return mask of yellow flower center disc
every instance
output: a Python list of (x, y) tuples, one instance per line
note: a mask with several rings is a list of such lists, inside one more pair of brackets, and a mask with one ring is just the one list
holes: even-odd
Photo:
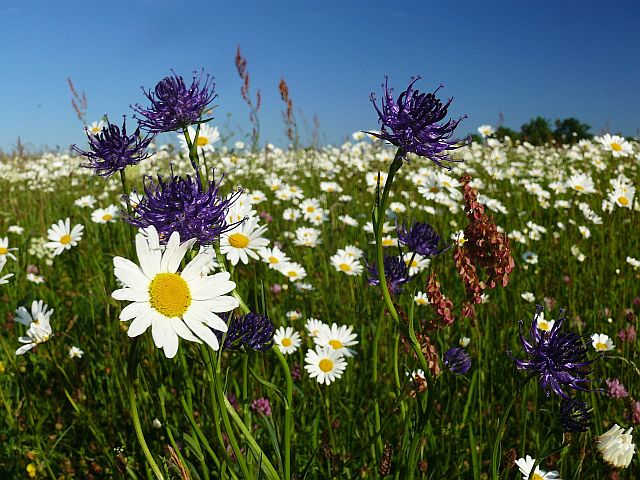
[(62, 236), (61, 237), (59, 241), (59, 242), (64, 245), (70, 244), (72, 239), (70, 235), (68, 234), (66, 234)]
[(287, 347), (291, 346), (292, 344), (292, 340), (289, 338), (283, 338), (281, 342), (282, 346)]
[(208, 138), (203, 136), (199, 136), (196, 143), (198, 145), (196, 146), (201, 146), (201, 147), (206, 145), (209, 144), (209, 140)]
[(190, 305), (192, 300), (189, 287), (185, 280), (180, 275), (173, 273), (161, 273), (156, 275), (151, 282), (149, 287), (150, 303), (153, 308), (167, 317), (181, 317), (187, 310)]
[(238, 248), (244, 248), (248, 246), (249, 242), (249, 238), (245, 235), (241, 233), (235, 233), (229, 236), (229, 242), (233, 247)]
[(319, 363), (319, 369), (326, 373), (331, 371), (333, 368), (333, 362), (329, 359), (324, 358), (326, 359), (322, 359)]
[(335, 340), (330, 340), (328, 343), (335, 349), (339, 349), (343, 347), (343, 345), (341, 341), (333, 339)]

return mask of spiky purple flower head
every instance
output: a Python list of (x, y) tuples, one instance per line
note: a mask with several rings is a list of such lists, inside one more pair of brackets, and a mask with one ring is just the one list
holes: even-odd
[(571, 399), (565, 399), (563, 398), (561, 402), (560, 411), (560, 422), (564, 432), (585, 432), (590, 426), (592, 417), (590, 408), (587, 403)]
[[(389, 291), (394, 295), (398, 295), (402, 290), (402, 285), (413, 279), (409, 275), (409, 269), (402, 257), (384, 255), (384, 267), (385, 277)], [(369, 277), (368, 281), (369, 285), (376, 286), (380, 284), (379, 279), (379, 273), (376, 264), (374, 263), (367, 266), (369, 273)]]
[(164, 179), (158, 174), (158, 183), (154, 182), (151, 177), (147, 177), (144, 186), (145, 195), (136, 207), (134, 216), (128, 216), (125, 220), (129, 223), (140, 228), (145, 228), (153, 225), (159, 233), (161, 242), (165, 243), (173, 231), (178, 231), (182, 240), (186, 241), (195, 237), (200, 245), (210, 245), (219, 239), (220, 234), (234, 227), (236, 224), (228, 225), (225, 218), (229, 208), (237, 199), (242, 192), (239, 190), (226, 197), (221, 196), (219, 192), (224, 174), (218, 183), (213, 180), (209, 180), (207, 189), (202, 186), (199, 171), (195, 178), (188, 176), (184, 177), (174, 176)]
[(251, 312), (239, 318), (233, 318), (228, 323), (228, 329), (224, 343), (223, 348), (227, 350), (238, 350), (242, 347), (259, 351), (265, 351), (272, 347), (275, 327), (269, 318), (263, 315)]
[(101, 131), (95, 134), (86, 129), (89, 146), (89, 151), (83, 151), (73, 144), (71, 148), (77, 153), (87, 158), (88, 163), (81, 164), (82, 167), (93, 169), (96, 175), (107, 177), (118, 171), (124, 170), (127, 166), (136, 164), (150, 156), (146, 149), (152, 140), (150, 136), (141, 137), (139, 126), (132, 135), (127, 135), (126, 126), (126, 117), (124, 117), (121, 130), (117, 125), (110, 124), (107, 118), (107, 126), (103, 127)]
[(443, 251), (438, 249), (441, 238), (429, 223), (415, 222), (407, 228), (404, 223), (396, 228), (399, 242), (403, 245), (407, 247), (410, 251), (426, 257), (437, 255)]
[(456, 161), (449, 158), (448, 151), (456, 149), (467, 144), (468, 140), (462, 143), (450, 140), (456, 127), (466, 116), (461, 117), (457, 120), (450, 120), (444, 123), (440, 123), (447, 115), (452, 98), (444, 104), (435, 95), (442, 85), (432, 93), (422, 93), (412, 87), (421, 77), (412, 78), (408, 88), (399, 95), (396, 101), (393, 97), (393, 89), (388, 88), (388, 77), (385, 75), (384, 94), (380, 109), (377, 104), (375, 94), (371, 94), (370, 98), (378, 114), (381, 127), (381, 133), (367, 132), (400, 148), (406, 153), (410, 152), (420, 156), (428, 158), (439, 166), (450, 169), (442, 164), (443, 161), (451, 162)]
[(544, 308), (540, 305), (536, 305), (536, 311), (534, 315), (528, 340), (523, 335), (523, 321), (519, 320), (519, 338), (523, 349), (528, 356), (527, 360), (521, 360), (514, 358), (511, 352), (507, 352), (515, 363), (518, 369), (527, 371), (538, 376), (540, 385), (547, 396), (552, 392), (567, 400), (572, 400), (563, 388), (569, 388), (582, 391), (592, 391), (584, 386), (592, 381), (585, 378), (592, 371), (587, 367), (597, 359), (591, 360), (586, 359), (588, 348), (584, 341), (583, 337), (573, 332), (559, 332), (566, 318), (561, 308), (559, 316), (550, 331), (544, 331), (537, 328), (538, 319)]
[(444, 363), (453, 373), (458, 374), (463, 374), (469, 371), (471, 367), (471, 359), (468, 353), (464, 349), (457, 347), (449, 349), (443, 356)]
[(147, 109), (138, 104), (130, 107), (143, 118), (136, 117), (141, 127), (152, 133), (175, 131), (196, 123), (202, 122), (201, 118), (208, 104), (218, 96), (214, 92), (215, 84), (212, 77), (207, 73), (203, 81), (204, 70), (197, 77), (195, 71), (190, 88), (186, 86), (183, 77), (173, 72), (173, 76), (166, 77), (156, 85), (154, 91), (142, 91), (152, 104)]

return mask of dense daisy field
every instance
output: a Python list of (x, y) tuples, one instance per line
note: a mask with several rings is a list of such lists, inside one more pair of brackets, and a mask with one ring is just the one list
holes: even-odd
[(490, 126), (482, 126), (483, 140), (452, 150), (445, 169), (423, 152), (405, 153), (398, 163), (397, 148), (371, 134), (354, 133), (350, 142), (320, 149), (281, 149), (270, 145), (253, 153), (241, 142), (223, 146), (213, 122), (183, 129), (174, 145), (161, 145), (139, 134), (129, 138), (137, 157), (106, 172), (103, 144), (123, 132), (109, 124), (95, 122), (79, 152), (5, 157), (0, 160), (0, 316), (4, 321), (0, 339), (0, 478), (415, 478), (570, 479), (637, 478), (640, 467), (632, 428), (640, 423), (640, 384), (638, 326), (640, 310), (640, 203), (635, 193), (640, 177), (640, 144), (609, 135), (571, 145), (542, 147), (492, 138)]

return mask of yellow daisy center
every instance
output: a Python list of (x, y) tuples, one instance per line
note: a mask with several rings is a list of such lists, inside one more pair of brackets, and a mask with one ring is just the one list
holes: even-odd
[(311, 206), (307, 206), (306, 209), (306, 211), (310, 213), (315, 211), (315, 207)]
[(229, 242), (233, 247), (238, 248), (244, 248), (248, 246), (249, 242), (249, 238), (245, 235), (241, 233), (235, 233), (229, 236)]
[(319, 363), (319, 368), (325, 373), (332, 371), (334, 365), (332, 361), (327, 358), (323, 358)]
[(63, 244), (64, 245), (70, 244), (72, 240), (71, 236), (68, 234), (66, 234), (60, 237), (59, 243)]
[(385, 246), (393, 246), (394, 244), (394, 240), (392, 239), (382, 239), (382, 245)]
[(451, 187), (451, 184), (447, 181), (443, 181), (442, 184), (444, 187), (449, 188)]
[(112, 220), (113, 216), (113, 215), (107, 213), (102, 216), (102, 220), (104, 220), (106, 222)]
[(203, 136), (199, 136), (196, 142), (197, 146), (199, 146), (201, 147), (206, 145), (209, 144), (209, 140), (207, 137)]
[(430, 192), (433, 193), (437, 193), (439, 192), (439, 188), (435, 186), (433, 186), (430, 188)]
[(179, 275), (175, 273), (158, 273), (151, 282), (149, 287), (150, 303), (153, 308), (167, 317), (180, 317), (186, 312), (190, 305), (192, 300), (189, 287), (186, 281)]
[(611, 146), (612, 150), (616, 151), (620, 151), (622, 150), (622, 146), (618, 143), (614, 143), (616, 142), (612, 143), (611, 142)]
[(420, 305), (424, 305), (428, 303), (427, 300), (421, 297), (420, 297), (416, 299), (416, 303)]
[(343, 348), (343, 344), (339, 340), (333, 339), (328, 342), (333, 348), (337, 350), (338, 349)]
[(548, 331), (550, 330), (549, 325), (547, 322), (542, 322), (538, 325), (540, 329), (544, 331)]
[(283, 338), (281, 342), (282, 346), (287, 347), (291, 346), (293, 342), (292, 341), (290, 338)]
[(4, 255), (8, 253), (8, 248), (4, 247), (0, 247), (0, 255)]
[(575, 190), (580, 191), (584, 191), (585, 189), (585, 187), (581, 185), (575, 185), (574, 188)]
[(339, 264), (339, 268), (344, 272), (348, 272), (352, 270), (352, 267), (348, 264), (344, 263), (340, 263), (342, 264)]
[(536, 473), (534, 473), (531, 477), (532, 480), (544, 480), (542, 476), (540, 474)]
[(602, 342), (597, 342), (596, 345), (596, 350), (606, 350), (607, 348), (607, 344)]
[(629, 204), (629, 200), (628, 198), (624, 196), (620, 196), (617, 200), (619, 204), (623, 205), (624, 206), (628, 206)]
[(270, 256), (268, 260), (269, 260), (269, 263), (274, 264), (275, 264), (279, 263), (279, 259), (273, 256)]
[(294, 278), (298, 276), (298, 272), (291, 270), (287, 272), (287, 276), (289, 277), (293, 277)]

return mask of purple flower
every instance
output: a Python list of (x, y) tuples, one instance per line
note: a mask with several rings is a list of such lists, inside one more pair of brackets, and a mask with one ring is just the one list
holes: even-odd
[(449, 349), (443, 356), (444, 363), (453, 373), (458, 374), (464, 374), (468, 372), (471, 367), (471, 359), (468, 353), (464, 349), (457, 347)]
[(563, 398), (561, 402), (560, 411), (560, 422), (564, 432), (584, 432), (590, 427), (592, 415), (587, 403)]
[(406, 246), (410, 251), (426, 257), (437, 255), (443, 251), (437, 248), (441, 238), (429, 223), (415, 222), (408, 228), (403, 224), (397, 226), (397, 230), (398, 238), (401, 244)]
[(411, 152), (419, 156), (426, 157), (441, 167), (447, 168), (441, 162), (445, 161), (452, 162), (447, 152), (467, 144), (468, 140), (458, 146), (456, 141), (450, 141), (453, 131), (465, 116), (455, 121), (450, 120), (445, 123), (438, 123), (446, 117), (452, 98), (444, 105), (435, 95), (442, 85), (432, 93), (423, 93), (413, 89), (414, 83), (422, 77), (413, 78), (407, 89), (400, 94), (396, 101), (392, 95), (393, 90), (388, 88), (388, 77), (385, 76), (384, 93), (381, 109), (377, 106), (375, 94), (371, 94), (370, 98), (378, 114), (381, 127), (381, 133), (367, 132), (387, 141), (401, 149), (406, 153)]
[(272, 415), (269, 399), (263, 397), (253, 400), (251, 404), (251, 409), (268, 417)]
[(586, 377), (590, 372), (588, 366), (596, 360), (586, 360), (588, 348), (581, 336), (572, 332), (559, 332), (566, 318), (561, 308), (558, 318), (550, 331), (544, 331), (537, 328), (538, 319), (544, 308), (537, 304), (528, 341), (523, 334), (523, 320), (519, 321), (519, 336), (522, 347), (528, 356), (527, 360), (521, 360), (514, 358), (510, 351), (507, 352), (518, 368), (539, 376), (540, 385), (548, 397), (551, 391), (567, 400), (572, 400), (563, 389), (567, 387), (575, 390), (586, 391), (592, 391), (582, 385), (590, 382)]
[(132, 135), (128, 136), (126, 130), (126, 116), (123, 121), (122, 129), (115, 125), (111, 124), (107, 121), (107, 125), (97, 135), (87, 131), (90, 151), (80, 150), (76, 145), (72, 145), (72, 149), (88, 159), (88, 163), (81, 164), (82, 167), (93, 169), (96, 175), (109, 176), (118, 171), (124, 170), (127, 166), (136, 164), (149, 157), (146, 149), (153, 138), (148, 136), (142, 137), (138, 127)]
[(605, 382), (607, 385), (607, 392), (610, 397), (617, 398), (623, 398), (628, 396), (628, 393), (623, 384), (617, 379), (610, 380), (606, 378)]
[(175, 131), (196, 123), (202, 122), (201, 118), (207, 105), (218, 96), (214, 93), (215, 83), (210, 75), (206, 75), (203, 83), (201, 84), (203, 72), (198, 77), (194, 74), (191, 86), (187, 89), (183, 77), (176, 74), (165, 78), (156, 85), (154, 91), (142, 91), (151, 103), (150, 107), (145, 109), (137, 104), (131, 108), (144, 118), (134, 117), (139, 120), (140, 126), (149, 131), (155, 133)]
[(220, 234), (236, 225), (227, 225), (225, 218), (228, 210), (242, 192), (238, 191), (225, 198), (220, 196), (219, 189), (221, 182), (209, 181), (206, 190), (202, 185), (199, 172), (195, 178), (173, 176), (165, 180), (159, 174), (157, 184), (148, 176), (144, 186), (145, 195), (137, 206), (134, 216), (130, 216), (125, 220), (136, 227), (144, 228), (153, 225), (159, 233), (161, 242), (167, 241), (172, 232), (178, 231), (183, 242), (195, 237), (200, 245), (210, 245), (218, 239)]
[(631, 405), (631, 421), (632, 421), (634, 425), (636, 425), (640, 424), (640, 401), (632, 401), (630, 407)]
[(272, 347), (273, 343), (274, 329), (273, 323), (265, 316), (251, 312), (240, 318), (232, 318), (228, 325), (228, 329), (223, 348), (229, 350), (238, 350), (243, 347), (246, 349), (252, 349), (258, 351), (265, 351)]
[(618, 332), (618, 337), (624, 342), (634, 342), (636, 338), (636, 330), (634, 326), (635, 325), (628, 325), (626, 328), (622, 329)]
[[(392, 256), (384, 256), (384, 266), (385, 276), (388, 288), (392, 294), (397, 295), (402, 291), (402, 285), (413, 279), (409, 275), (409, 269), (402, 257)], [(368, 281), (369, 285), (376, 286), (380, 284), (379, 279), (379, 273), (375, 263), (368, 266), (369, 273), (369, 277)]]

